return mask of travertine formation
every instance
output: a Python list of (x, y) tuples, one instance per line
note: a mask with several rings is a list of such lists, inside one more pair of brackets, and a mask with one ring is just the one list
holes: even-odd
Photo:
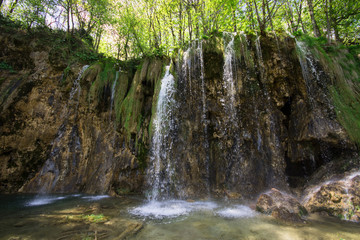
[[(0, 70), (1, 87), (0, 106), (0, 192), (76, 192), (121, 194), (145, 192), (150, 189), (147, 167), (152, 165), (152, 123), (155, 118), (157, 100), (162, 80), (167, 64), (175, 80), (174, 104), (171, 119), (172, 123), (163, 142), (173, 169), (167, 197), (236, 196), (252, 199), (262, 192), (273, 187), (286, 191), (295, 188), (301, 188), (318, 168), (329, 162), (357, 157), (357, 146), (350, 141), (343, 127), (338, 123), (327, 87), (332, 81), (317, 61), (297, 57), (295, 40), (287, 37), (276, 44), (276, 38), (268, 37), (258, 38), (244, 35), (216, 37), (192, 43), (186, 52), (171, 60), (163, 58), (146, 58), (137, 67), (121, 66), (103, 60), (85, 69), (82, 64), (74, 64), (67, 68), (61, 59), (51, 54), (51, 49), (38, 46), (24, 35), (19, 41), (14, 35), (3, 33), (0, 37), (0, 60), (13, 65), (16, 71)], [(166, 175), (167, 167), (159, 160), (158, 177)]]

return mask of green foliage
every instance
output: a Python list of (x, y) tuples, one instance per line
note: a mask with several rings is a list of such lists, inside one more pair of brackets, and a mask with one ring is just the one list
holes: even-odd
[(89, 51), (78, 51), (80, 52), (75, 52), (74, 56), (80, 60), (82, 62), (93, 62), (98, 60), (99, 59), (99, 55), (97, 53)]
[(87, 215), (83, 216), (83, 219), (87, 222), (94, 223), (98, 223), (105, 222), (109, 220), (107, 216), (106, 218), (103, 214), (94, 215), (96, 214), (90, 214), (92, 215)]
[(94, 101), (98, 103), (102, 101), (104, 96), (103, 94), (106, 86), (110, 86), (115, 79), (115, 63), (113, 59), (104, 59), (102, 60), (97, 62), (92, 66), (97, 66), (101, 69), (99, 73), (96, 77), (94, 82), (92, 82), (89, 93), (89, 97), (90, 101)]
[(71, 70), (70, 66), (68, 66), (64, 69), (63, 73), (61, 83), (64, 84), (66, 79), (67, 79), (68, 76)]
[(295, 37), (301, 37), (303, 34), (304, 33), (300, 30), (296, 30), (298, 31), (294, 31), (293, 34)]
[[(303, 33), (313, 33), (316, 24), (322, 35), (322, 30), (330, 26), (329, 33), (335, 33), (337, 40), (342, 41), (347, 44), (359, 43), (360, 26), (360, 4), (359, 0), (305, 1), (292, 0), (282, 1), (260, 0), (249, 1), (225, 0), (203, 0), (199, 1), (167, 0), (158, 1), (154, 0), (79, 0), (65, 1), (43, 0), (24, 0), (20, 1), (3, 1), (2, 13), (25, 29), (44, 29), (49, 28), (66, 30), (71, 37), (78, 32), (96, 51), (101, 50), (105, 55), (127, 60), (133, 58), (169, 55), (174, 49), (184, 47), (187, 43), (197, 39), (207, 40), (216, 32), (242, 32), (253, 35), (266, 34), (290, 31), (294, 36), (299, 36)], [(79, 58), (83, 60), (95, 60), (92, 56), (79, 54)], [(313, 2), (311, 12), (309, 2)]]
[(0, 69), (3, 70), (8, 70), (12, 73), (15, 73), (16, 72), (11, 65), (10, 65), (5, 62), (0, 62)]

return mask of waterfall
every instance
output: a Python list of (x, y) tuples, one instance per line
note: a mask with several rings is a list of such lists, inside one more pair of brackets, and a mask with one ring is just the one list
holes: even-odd
[(116, 85), (119, 78), (120, 68), (119, 71), (116, 71), (115, 79), (114, 79), (111, 90), (111, 96), (110, 109), (109, 118), (109, 122), (111, 122), (112, 112), (114, 101), (115, 95)]
[[(185, 149), (182, 159), (176, 159), (179, 167), (177, 171), (184, 175), (184, 180), (188, 177), (194, 177), (194, 174), (201, 179), (200, 184), (204, 194), (210, 194), (210, 185), (209, 178), (210, 172), (209, 167), (210, 163), (209, 154), (209, 147), (208, 128), (209, 124), (207, 115), (208, 111), (207, 104), (205, 72), (203, 50), (203, 41), (197, 39), (190, 43), (188, 48), (183, 53), (178, 65), (178, 73), (179, 79), (177, 87), (178, 90), (179, 102), (184, 110), (190, 109), (177, 115), (177, 120), (179, 124), (178, 134), (191, 139), (196, 145), (189, 144), (181, 138), (177, 143), (177, 147)], [(185, 180), (181, 185), (184, 189), (178, 189), (179, 192), (186, 193), (192, 190), (188, 190), (194, 186), (189, 186)], [(196, 173), (189, 173), (187, 165), (191, 161), (194, 169), (196, 169)], [(188, 124), (196, 118), (191, 127), (191, 131), (187, 131)], [(186, 135), (190, 133), (194, 136)], [(182, 197), (187, 194), (181, 194)]]
[[(186, 80), (187, 78), (189, 82), (189, 90), (190, 96), (192, 92), (191, 83), (191, 54), (190, 56), (191, 51), (191, 47), (190, 47), (184, 52), (183, 57), (182, 69), (182, 73)], [(186, 88), (185, 91), (187, 90)]]
[[(236, 121), (235, 100), (236, 89), (235, 88), (235, 81), (234, 77), (237, 75), (233, 73), (233, 70), (237, 71), (236, 70), (235, 52), (234, 47), (234, 36), (233, 34), (229, 34), (230, 38), (230, 40), (226, 46), (225, 49), (224, 73), (223, 78), (223, 87), (225, 91), (225, 99), (226, 97), (225, 103), (226, 101), (225, 107), (228, 108), (227, 111), (230, 115), (233, 124), (237, 125)], [(225, 34), (224, 32), (224, 41), (225, 39)]]
[[(306, 84), (307, 90), (309, 97), (310, 104), (313, 106), (314, 105), (313, 86), (313, 84), (311, 80), (311, 76), (314, 72), (316, 76), (318, 76), (317, 72), (314, 66), (313, 60), (309, 57), (308, 49), (306, 47), (304, 43), (296, 40), (296, 46), (298, 54), (298, 57), (302, 71), (302, 74)], [(311, 65), (311, 72), (308, 64), (308, 63)]]
[[(78, 129), (75, 123), (68, 130), (69, 120), (71, 113), (75, 115), (74, 121), (76, 120), (80, 94), (81, 92), (80, 80), (82, 76), (85, 71), (89, 66), (85, 65), (81, 70), (78, 75), (73, 84), (69, 97), (69, 103), (64, 107), (65, 115), (63, 116), (64, 120), (57, 133), (56, 137), (51, 144), (52, 147), (51, 152), (49, 157), (46, 161), (40, 172), (40, 178), (37, 179), (38, 183), (38, 187), (42, 193), (46, 192), (50, 192), (55, 187), (58, 180), (63, 180), (68, 173), (72, 169), (76, 169), (76, 155), (81, 149), (81, 143), (80, 138), (78, 135)], [(69, 149), (64, 151), (72, 152), (72, 159), (63, 159), (61, 155), (62, 151), (63, 151), (60, 146), (65, 145), (61, 143), (66, 135), (69, 139)], [(74, 98), (76, 94), (78, 98)], [(68, 136), (67, 134), (67, 130), (69, 131)]]
[(198, 56), (198, 59), (200, 67), (201, 90), (202, 110), (202, 119), (203, 127), (204, 143), (205, 157), (206, 179), (207, 190), (208, 194), (210, 192), (209, 179), (210, 174), (209, 165), (209, 156), (208, 152), (209, 150), (208, 129), (208, 122), (206, 114), (207, 110), (206, 101), (205, 80), (204, 63), (203, 55), (202, 40), (198, 40), (197, 43), (197, 47), (196, 52)]
[(150, 200), (157, 200), (167, 198), (174, 189), (175, 187), (174, 172), (174, 168), (170, 153), (172, 145), (170, 134), (170, 130), (174, 129), (175, 125), (172, 117), (174, 108), (176, 103), (175, 98), (175, 81), (173, 75), (169, 72), (170, 66), (167, 66), (165, 75), (161, 81), (161, 86), (157, 102), (155, 118), (153, 122), (153, 126), (152, 151), (150, 159), (150, 165), (147, 182), (149, 186), (152, 186), (151, 194), (149, 197)]
[(310, 105), (314, 109), (312, 110), (318, 111), (319, 107), (319, 104), (325, 104), (327, 108), (332, 109), (333, 111), (334, 107), (331, 103), (330, 98), (327, 93), (328, 88), (326, 80), (328, 77), (322, 75), (326, 74), (322, 70), (318, 70), (318, 64), (313, 58), (311, 52), (308, 48), (305, 43), (300, 41), (296, 40), (296, 45), (297, 53), (300, 64), (302, 70), (302, 74), (306, 84), (306, 87)]
[(239, 120), (236, 107), (236, 86), (237, 68), (235, 50), (234, 46), (234, 42), (235, 36), (231, 33), (224, 33), (223, 38), (225, 49), (224, 55), (223, 78), (222, 86), (223, 88), (223, 98), (220, 100), (222, 104), (225, 113), (221, 128), (223, 132), (222, 135), (227, 139), (226, 142), (231, 142), (230, 149), (227, 151), (226, 156), (227, 163), (226, 170), (226, 176), (230, 177), (231, 175), (235, 174), (230, 181), (232, 183), (239, 179), (234, 179), (235, 175), (239, 175), (239, 171), (235, 170), (234, 169), (239, 167), (242, 157), (240, 146), (239, 124), (238, 123)]

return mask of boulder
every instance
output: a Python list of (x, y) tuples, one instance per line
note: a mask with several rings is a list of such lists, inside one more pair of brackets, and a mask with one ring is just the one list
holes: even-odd
[(338, 180), (327, 181), (327, 182), (314, 186), (310, 189), (307, 190), (307, 194), (304, 198), (304, 205), (309, 212), (314, 213), (326, 213), (331, 216), (335, 216), (344, 220), (348, 220), (358, 222), (360, 221), (360, 172), (359, 172), (348, 175), (348, 176)]
[(287, 223), (305, 223), (303, 216), (307, 215), (306, 209), (301, 205), (297, 199), (293, 197), (274, 188), (273, 188), (268, 192), (260, 195), (257, 201), (256, 210), (262, 213), (269, 214), (276, 219), (280, 220)]

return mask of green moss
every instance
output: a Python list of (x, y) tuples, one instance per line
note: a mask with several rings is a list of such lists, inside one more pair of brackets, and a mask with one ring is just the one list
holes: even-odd
[(94, 101), (96, 103), (103, 101), (105, 88), (110, 86), (115, 79), (115, 76), (116, 72), (114, 67), (115, 63), (113, 59), (106, 59), (97, 62), (91, 66), (93, 67), (94, 69), (95, 65), (99, 66), (101, 69), (100, 73), (96, 77), (94, 82), (92, 82), (89, 93), (89, 97), (90, 101)]
[(307, 210), (303, 207), (299, 207), (299, 216), (302, 217), (308, 215), (308, 214)]
[(11, 72), (12, 73), (16, 73), (16, 72), (11, 65), (7, 64), (7, 63), (3, 61), (1, 62), (0, 63), (0, 70), (7, 70)]
[(102, 214), (94, 215), (96, 214), (90, 214), (92, 215), (87, 215), (83, 216), (83, 218), (86, 222), (95, 223), (99, 223), (108, 221), (109, 219), (110, 218), (106, 217)]
[(149, 149), (145, 146), (144, 141), (138, 141), (136, 145), (137, 151), (137, 158), (139, 162), (139, 167), (141, 170), (145, 170), (147, 166), (147, 160), (146, 162), (148, 155)]

